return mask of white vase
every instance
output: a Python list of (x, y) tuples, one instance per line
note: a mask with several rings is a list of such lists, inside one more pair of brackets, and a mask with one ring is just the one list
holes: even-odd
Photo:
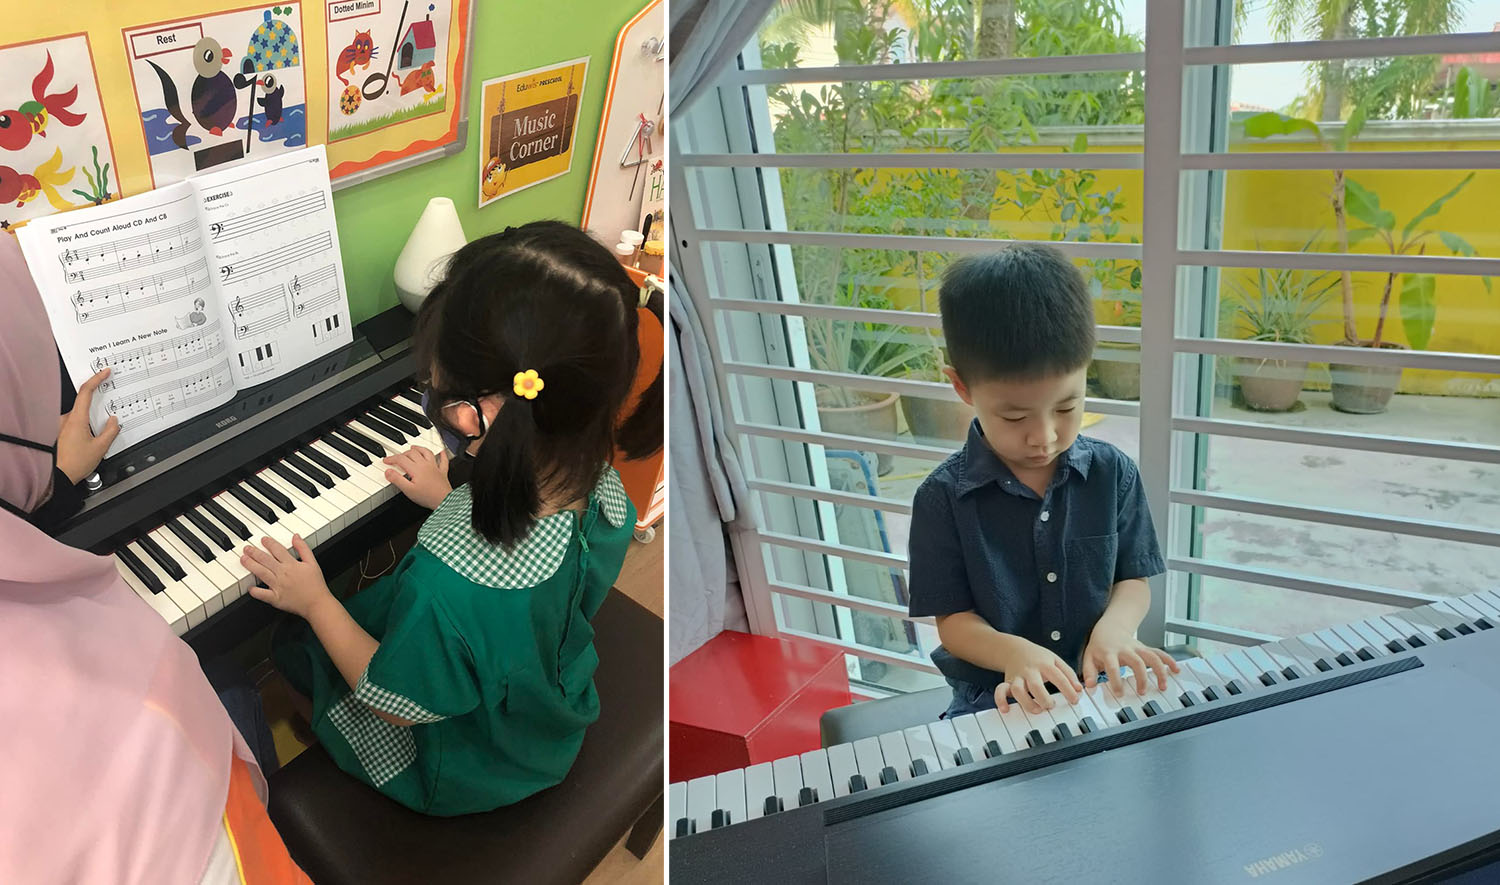
[(449, 197), (434, 197), (429, 200), (396, 262), (394, 272), (394, 282), (401, 304), (415, 314), (432, 288), (442, 277), (447, 258), (467, 243), (454, 203)]

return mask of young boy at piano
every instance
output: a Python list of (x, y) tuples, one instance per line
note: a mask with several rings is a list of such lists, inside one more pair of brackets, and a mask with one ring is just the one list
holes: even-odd
[[(415, 448), (386, 456), (386, 477), (413, 501), (433, 510), (394, 573), (342, 603), (331, 594), (306, 543), (294, 537), (292, 551), (263, 538), (264, 549), (248, 547), (242, 562), (267, 586), (254, 595), (301, 618), (273, 643), (273, 660), (290, 685), (311, 700), (313, 731), (341, 768), (408, 807), (430, 814), (453, 815), (494, 809), (561, 782), (600, 708), (592, 677), (598, 663), (590, 622), (620, 570), (634, 527), (635, 513), (609, 461), (637, 362), (636, 288), (610, 253), (576, 227), (540, 221), (477, 240), (460, 250), (417, 316), (417, 355), (427, 380), (424, 408), (457, 459), (471, 460), (470, 480), (453, 490), (448, 483), (448, 455)], [(620, 440), (645, 434), (661, 445), (662, 420), (660, 412), (630, 416), (619, 429)]]
[(1024, 244), (954, 262), (940, 286), (941, 320), (951, 365), (944, 370), (960, 398), (977, 411), (964, 445), (925, 479), (914, 496), (910, 543), (910, 616), (934, 616), (941, 643), (932, 658), (954, 690), (947, 717), (995, 707), (1007, 712), (1011, 698), (1029, 713), (1054, 707), (1049, 683), (1071, 704), (1104, 673), (1117, 697), (1122, 692), (1122, 667), (1132, 671), (1136, 692), (1145, 692), (1148, 674), (1165, 690), (1165, 673), (1179, 670), (1169, 655), (1138, 642), (1134, 635), (1150, 604), (1149, 578), (1165, 570), (1135, 463), (1111, 444), (1079, 435), (1084, 410), (1086, 375), (1096, 342), (1093, 304), (1080, 271), (1055, 248)]

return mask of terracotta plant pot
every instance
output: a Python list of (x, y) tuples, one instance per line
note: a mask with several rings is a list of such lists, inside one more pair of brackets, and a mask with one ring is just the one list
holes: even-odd
[[(828, 406), (819, 401), (818, 412), (822, 429), (827, 432), (881, 439), (896, 439), (898, 428), (898, 405), (900, 398), (898, 394), (870, 394), (870, 401), (855, 406)], [(890, 472), (892, 465), (891, 455), (878, 454), (877, 474), (882, 475)]]
[(1140, 400), (1140, 373), (1139, 350), (1133, 345), (1100, 344), (1099, 349), (1121, 353), (1122, 359), (1096, 359), (1094, 363), (1101, 391), (1106, 398), (1118, 400)]
[(913, 436), (926, 440), (936, 440), (961, 443), (966, 440), (970, 425), (975, 413), (972, 407), (960, 401), (942, 400), (911, 396), (902, 396), (901, 405), (908, 428)]
[[(1399, 386), (1402, 374), (1401, 367), (1366, 366), (1330, 363), (1332, 407), (1339, 411), (1354, 414), (1377, 414), (1385, 412), (1392, 397)], [(1400, 345), (1384, 342), (1381, 349), (1403, 349)], [(1370, 347), (1369, 342), (1360, 342), (1358, 346)]]
[(1237, 358), (1235, 371), (1246, 407), (1252, 410), (1268, 412), (1284, 412), (1293, 408), (1298, 401), (1305, 379), (1307, 363), (1290, 361), (1247, 358)]

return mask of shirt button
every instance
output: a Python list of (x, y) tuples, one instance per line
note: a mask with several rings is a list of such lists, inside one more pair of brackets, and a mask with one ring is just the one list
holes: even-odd
[(1043, 511), (1040, 515), (1041, 521), (1045, 522), (1049, 521), (1050, 517), (1050, 511)]
[(1053, 641), (1059, 641), (1061, 638), (1061, 633), (1058, 631), (1054, 631), (1050, 634)]
[(1057, 580), (1057, 574), (1054, 572), (1049, 572), (1046, 576), (1046, 580), (1050, 583), (1055, 583)]

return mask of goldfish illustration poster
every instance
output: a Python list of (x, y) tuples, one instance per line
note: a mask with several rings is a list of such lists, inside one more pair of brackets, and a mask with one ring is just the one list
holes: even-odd
[(448, 48), (453, 15), (452, 0), (333, 0), (327, 4), (328, 114), (328, 139), (329, 143), (378, 130), (415, 118), (441, 113), (448, 107)]
[(82, 206), (99, 205), (120, 195), (114, 155), (95, 76), (90, 43), (86, 35), (78, 34), (0, 46), (0, 154), (0, 230), (9, 230), (27, 220)]
[(483, 144), (479, 177), (479, 207), (483, 206), (516, 192), (567, 173), (571, 169), (578, 111), (587, 75), (588, 57), (483, 82), (481, 119)]
[(307, 145), (305, 58), (300, 3), (255, 6), (203, 16), (151, 23), (123, 29), (125, 47), (149, 158), (152, 183), (157, 187), (184, 179), (193, 173), (271, 156)]

